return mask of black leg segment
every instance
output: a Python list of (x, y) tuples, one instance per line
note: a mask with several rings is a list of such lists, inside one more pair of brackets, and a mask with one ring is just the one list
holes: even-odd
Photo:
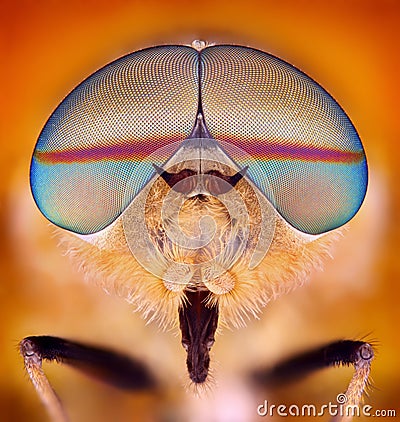
[(127, 356), (114, 351), (96, 347), (89, 346), (76, 342), (56, 337), (48, 336), (34, 336), (28, 337), (21, 341), (20, 346), (21, 353), (25, 359), (30, 359), (34, 358), (38, 361), (46, 360), (64, 363), (74, 367), (106, 383), (122, 389), (134, 390), (151, 389), (156, 386), (156, 382), (148, 370), (145, 365)]
[(52, 421), (65, 422), (69, 420), (60, 400), (43, 371), (42, 366), (42, 360), (54, 361), (68, 364), (108, 384), (122, 389), (133, 390), (144, 390), (156, 388), (156, 383), (147, 368), (141, 363), (122, 354), (110, 350), (84, 345), (80, 343), (51, 336), (33, 336), (24, 338), (20, 343), (20, 352), (24, 359), (25, 368), (41, 400), (45, 406)]
[(275, 366), (271, 368), (255, 371), (252, 375), (253, 380), (260, 385), (268, 385), (284, 383), (302, 377), (319, 369), (332, 366), (347, 365), (355, 365), (360, 362), (372, 360), (374, 353), (371, 345), (362, 341), (344, 340), (331, 343), (318, 348), (307, 351), (279, 363)]
[(308, 351), (280, 363), (271, 369), (263, 369), (253, 372), (251, 378), (257, 385), (266, 387), (289, 381), (306, 375), (316, 370), (326, 367), (345, 365), (353, 365), (355, 370), (352, 378), (345, 392), (346, 402), (345, 406), (350, 406), (359, 405), (363, 397), (363, 393), (368, 385), (371, 365), (374, 355), (374, 351), (372, 345), (366, 342), (349, 340), (341, 340), (326, 345), (313, 350)]

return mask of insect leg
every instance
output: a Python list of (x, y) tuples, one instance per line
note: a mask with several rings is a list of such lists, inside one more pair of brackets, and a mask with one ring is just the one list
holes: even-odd
[(67, 417), (60, 400), (50, 384), (42, 368), (42, 361), (45, 360), (66, 363), (106, 383), (122, 389), (135, 390), (151, 389), (156, 387), (156, 382), (146, 367), (141, 363), (131, 358), (117, 352), (101, 348), (94, 347), (52, 336), (33, 336), (24, 338), (20, 343), (20, 351), (23, 356), (26, 370), (42, 401), (54, 421), (68, 421)]
[(368, 383), (369, 375), (374, 354), (372, 345), (363, 341), (341, 340), (323, 346), (300, 354), (282, 362), (272, 368), (254, 371), (252, 375), (253, 380), (259, 385), (263, 386), (281, 383), (304, 376), (316, 370), (326, 367), (344, 365), (353, 365), (355, 370), (354, 374), (345, 393), (347, 401), (345, 405), (356, 405), (360, 403), (364, 390)]

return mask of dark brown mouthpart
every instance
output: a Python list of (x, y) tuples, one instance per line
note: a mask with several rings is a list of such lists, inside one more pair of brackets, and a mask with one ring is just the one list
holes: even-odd
[(206, 306), (206, 302), (209, 291), (186, 291), (187, 301), (179, 310), (180, 327), (182, 334), (182, 344), (187, 352), (187, 358), (186, 362), (190, 378), (194, 383), (204, 383), (209, 373), (210, 358), (209, 353), (215, 340), (215, 333), (218, 322), (218, 305), (210, 305)]

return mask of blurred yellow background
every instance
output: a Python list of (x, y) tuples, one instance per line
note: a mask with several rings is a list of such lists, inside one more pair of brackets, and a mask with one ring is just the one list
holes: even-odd
[[(240, 381), (240, 374), (255, 364), (267, 364), (296, 351), (334, 339), (366, 337), (377, 341), (378, 354), (373, 366), (373, 385), (367, 402), (377, 409), (396, 409), (400, 416), (400, 366), (398, 355), (400, 349), (399, 246), (399, 121), (398, 100), (400, 3), (394, 0), (324, 1), (209, 1), (189, 2), (181, 0), (113, 1), (5, 1), (0, 5), (1, 82), (0, 245), (0, 419), (6, 421), (46, 421), (46, 415), (23, 371), (23, 364), (17, 349), (18, 341), (27, 335), (52, 334), (111, 346), (146, 360), (162, 379), (173, 380), (162, 396), (126, 394), (93, 382), (71, 369), (46, 364), (46, 370), (70, 413), (72, 421), (257, 421), (255, 405), (268, 397), (254, 396)], [(278, 56), (306, 72), (332, 94), (350, 117), (363, 140), (369, 161), (370, 183), (365, 203), (336, 248), (334, 260), (306, 286), (280, 299), (264, 310), (262, 321), (251, 321), (248, 328), (222, 334), (213, 349), (216, 380), (222, 374), (214, 396), (200, 402), (184, 392), (186, 375), (185, 356), (178, 337), (147, 327), (124, 301), (103, 294), (97, 287), (83, 284), (66, 257), (61, 256), (52, 228), (36, 208), (30, 195), (28, 177), (30, 158), (37, 136), (49, 115), (68, 92), (93, 71), (116, 58), (134, 50), (159, 43), (190, 43), (195, 39), (251, 45)], [(329, 369), (271, 394), (275, 403), (328, 402), (345, 389), (352, 370)]]

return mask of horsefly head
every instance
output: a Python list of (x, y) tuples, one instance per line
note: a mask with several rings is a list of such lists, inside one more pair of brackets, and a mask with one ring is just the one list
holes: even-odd
[(187, 352), (187, 367), (192, 381), (199, 385), (206, 381), (210, 364), (209, 352), (214, 342), (218, 325), (244, 326), (248, 317), (257, 315), (270, 300), (302, 283), (313, 268), (320, 266), (336, 235), (336, 231), (354, 216), (363, 202), (367, 185), (367, 164), (361, 141), (352, 123), (337, 102), (315, 81), (283, 60), (256, 49), (234, 45), (211, 45), (197, 41), (194, 46), (168, 45), (149, 48), (126, 55), (97, 71), (75, 88), (54, 111), (39, 136), (31, 163), (31, 189), (37, 205), (46, 218), (64, 231), (63, 242), (66, 248), (82, 266), (88, 278), (97, 280), (105, 289), (122, 295), (149, 321), (157, 321), (162, 327), (180, 326), (182, 343)]

